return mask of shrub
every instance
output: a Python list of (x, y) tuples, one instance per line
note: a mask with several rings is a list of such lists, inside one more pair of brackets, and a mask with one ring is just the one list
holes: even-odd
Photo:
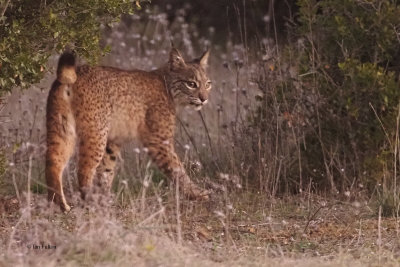
[[(0, 40), (0, 93), (11, 90), (14, 86), (28, 87), (30, 84), (39, 82), (43, 75), (48, 58), (53, 52), (62, 52), (68, 44), (79, 54), (93, 63), (107, 48), (102, 49), (99, 45), (101, 25), (107, 25), (117, 20), (122, 13), (133, 13), (132, 1), (124, 0), (90, 1), (83, 0), (75, 1), (54, 1), (46, 4), (46, 1), (20, 1), (0, 1), (0, 36), (3, 36)], [(139, 1), (135, 1), (138, 5)]]
[[(397, 63), (400, 47), (397, 30), (400, 20), (400, 8), (395, 1), (379, 1), (329, 0), (325, 1), (307, 0), (299, 0), (298, 26), (294, 29), (298, 41), (286, 46), (283, 53), (277, 54), (280, 69), (275, 70), (279, 75), (272, 76), (267, 68), (263, 67), (258, 79), (263, 98), (256, 111), (252, 125), (269, 137), (275, 134), (277, 140), (284, 140), (286, 144), (276, 147), (279, 142), (264, 144), (274, 147), (276, 151), (282, 151), (287, 167), (286, 177), (280, 177), (281, 184), (288, 184), (297, 191), (305, 188), (306, 184), (312, 184), (315, 188), (345, 191), (358, 185), (368, 185), (371, 190), (376, 184), (385, 182), (385, 187), (392, 188), (395, 178), (394, 165), (399, 163), (394, 156), (398, 128), (396, 118), (399, 111), (400, 90), (397, 78), (399, 70)], [(271, 120), (276, 122), (274, 127), (267, 127)], [(384, 179), (389, 172), (393, 179)], [(286, 71), (287, 65), (292, 66), (290, 71)], [(259, 82), (266, 80), (269, 85)]]

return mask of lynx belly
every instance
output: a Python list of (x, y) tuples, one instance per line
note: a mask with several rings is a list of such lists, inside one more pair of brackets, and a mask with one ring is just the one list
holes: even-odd
[(120, 144), (125, 143), (132, 140), (138, 138), (138, 127), (140, 122), (143, 121), (144, 114), (140, 110), (136, 109), (132, 109), (127, 112), (117, 112), (111, 117), (110, 126), (108, 137), (108, 140)]

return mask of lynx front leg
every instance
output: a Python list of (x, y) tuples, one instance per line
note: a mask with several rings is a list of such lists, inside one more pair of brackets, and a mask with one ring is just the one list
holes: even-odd
[(96, 184), (100, 189), (102, 193), (109, 193), (111, 189), (112, 182), (115, 174), (115, 170), (117, 159), (120, 153), (120, 147), (112, 142), (108, 142), (106, 147), (105, 152), (99, 166), (97, 167), (95, 181)]
[(149, 132), (148, 129), (142, 129), (140, 136), (143, 145), (148, 148), (149, 155), (158, 167), (170, 178), (175, 182), (179, 182), (183, 192), (186, 195), (191, 199), (201, 199), (206, 200), (208, 199), (209, 191), (202, 189), (195, 184), (189, 177), (186, 173), (184, 168), (181, 162), (175, 152), (172, 138), (162, 138), (166, 135), (163, 131), (155, 132)]

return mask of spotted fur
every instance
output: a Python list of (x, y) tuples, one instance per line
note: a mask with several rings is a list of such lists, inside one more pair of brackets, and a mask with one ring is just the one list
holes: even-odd
[(109, 191), (114, 174), (114, 170), (121, 145), (135, 137), (140, 140), (157, 166), (174, 181), (179, 181), (185, 194), (192, 198), (207, 198), (209, 192), (201, 189), (190, 180), (175, 152), (173, 142), (176, 106), (190, 106), (198, 110), (207, 102), (211, 84), (206, 73), (209, 51), (205, 52), (200, 58), (186, 63), (178, 50), (173, 48), (170, 53), (168, 63), (156, 70), (150, 72), (139, 70), (126, 71), (110, 67), (92, 67), (85, 65), (76, 67), (73, 55), (65, 52), (60, 58), (56, 80), (50, 91), (47, 104), (47, 134), (46, 177), (49, 200), (58, 203), (63, 211), (71, 210), (64, 197), (62, 182), (62, 173), (76, 146), (78, 147), (78, 178), (80, 190), (84, 198), (94, 182)]

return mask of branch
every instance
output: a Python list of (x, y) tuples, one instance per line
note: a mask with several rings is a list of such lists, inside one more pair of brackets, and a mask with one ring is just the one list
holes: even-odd
[(0, 19), (1, 18), (4, 16), (4, 15), (6, 11), (6, 9), (7, 9), (9, 4), (11, 0), (7, 0), (7, 1), (1, 13)]

